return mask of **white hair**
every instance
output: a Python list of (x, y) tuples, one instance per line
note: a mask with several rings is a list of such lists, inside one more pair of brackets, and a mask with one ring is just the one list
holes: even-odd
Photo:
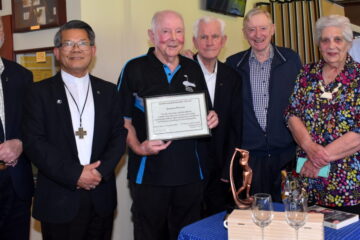
[(214, 17), (208, 16), (204, 16), (196, 20), (193, 26), (193, 35), (196, 39), (198, 36), (198, 35), (200, 24), (201, 22), (208, 23), (215, 21), (219, 23), (220, 24), (221, 36), (224, 36), (225, 34), (225, 22), (221, 19)]
[(344, 16), (336, 15), (331, 15), (327, 16), (324, 16), (319, 18), (316, 23), (316, 42), (319, 46), (319, 43), (321, 39), (322, 32), (325, 28), (330, 27), (336, 27), (342, 30), (342, 34), (344, 38), (347, 42), (352, 43), (353, 35), (353, 31), (352, 31), (350, 22), (348, 18)]
[(154, 14), (151, 21), (151, 29), (154, 33), (155, 32), (158, 22), (158, 18), (162, 15), (167, 13), (171, 13), (176, 15), (180, 18), (182, 22), (184, 22), (183, 19), (182, 15), (179, 13), (175, 11), (171, 10), (162, 10), (164, 11), (159, 11)]

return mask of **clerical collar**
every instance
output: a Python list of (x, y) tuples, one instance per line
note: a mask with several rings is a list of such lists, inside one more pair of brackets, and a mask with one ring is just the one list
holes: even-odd
[[(87, 131), (83, 128), (82, 119), (83, 114), (87, 103), (90, 87), (89, 75), (87, 74), (83, 77), (79, 78), (75, 77), (70, 74), (66, 73), (65, 71), (61, 71), (65, 89), (66, 89), (70, 96), (70, 98), (74, 103), (79, 115), (79, 126), (77, 130), (75, 130), (75, 136), (77, 136), (81, 139), (82, 139), (87, 135)], [(84, 97), (86, 98), (82, 101), (83, 100), (78, 97), (82, 95), (86, 96)]]
[(196, 56), (200, 66), (205, 76), (206, 75), (210, 75), (215, 74), (216, 76), (217, 72), (218, 65), (217, 60), (214, 67), (214, 71), (213, 72), (209, 72), (208, 70), (202, 61), (199, 55)]
[[(74, 76), (62, 70), (61, 71), (61, 75), (63, 80), (67, 86), (71, 89), (71, 86), (74, 84), (76, 84), (76, 86), (86, 85), (86, 87), (89, 80), (90, 80), (89, 75), (88, 73), (82, 77), (80, 78)], [(84, 89), (83, 87), (82, 89)], [(86, 89), (85, 90), (86, 92)]]

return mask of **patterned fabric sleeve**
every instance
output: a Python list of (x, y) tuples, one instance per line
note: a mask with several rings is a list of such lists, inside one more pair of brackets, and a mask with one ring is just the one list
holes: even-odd
[[(360, 132), (360, 99), (359, 95), (360, 89), (360, 73), (359, 71), (358, 76), (359, 80), (357, 82), (357, 86), (355, 90), (356, 101), (355, 112), (354, 116), (355, 122), (354, 127), (350, 130), (352, 131), (359, 134)], [(360, 64), (357, 65), (360, 66)]]
[(304, 65), (299, 74), (297, 77), (292, 95), (291, 95), (289, 100), (289, 104), (286, 110), (285, 111), (285, 118), (286, 124), (291, 116), (295, 116), (300, 117), (303, 110), (302, 108), (304, 100), (303, 101), (304, 95), (304, 88), (306, 87), (307, 83), (307, 76), (309, 69), (309, 65)]

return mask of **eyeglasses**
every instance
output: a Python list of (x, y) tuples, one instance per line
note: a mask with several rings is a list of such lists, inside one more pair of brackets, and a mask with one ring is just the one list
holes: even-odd
[(81, 41), (77, 42), (71, 41), (66, 41), (62, 43), (61, 42), (61, 46), (63, 50), (68, 51), (72, 50), (75, 47), (73, 46), (77, 46), (80, 50), (84, 51), (89, 50), (90, 46), (92, 46), (90, 42), (86, 41)]

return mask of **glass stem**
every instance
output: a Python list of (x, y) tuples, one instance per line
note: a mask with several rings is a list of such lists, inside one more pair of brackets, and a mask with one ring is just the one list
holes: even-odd
[(262, 232), (262, 240), (264, 240), (264, 227), (261, 228)]
[(296, 240), (298, 240), (298, 228), (295, 229), (296, 233)]

